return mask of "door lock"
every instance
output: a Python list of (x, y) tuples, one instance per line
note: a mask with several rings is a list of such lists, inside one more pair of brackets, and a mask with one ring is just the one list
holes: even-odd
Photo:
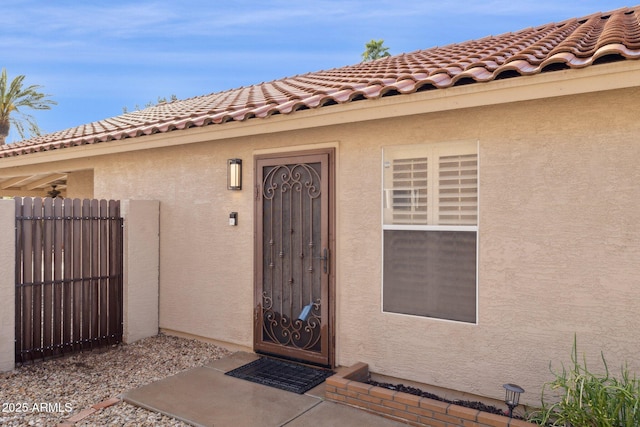
[(327, 273), (328, 271), (328, 249), (326, 248), (324, 248), (323, 252), (323, 256), (317, 257), (313, 257), (313, 259), (318, 259), (323, 261), (323, 269), (324, 273)]

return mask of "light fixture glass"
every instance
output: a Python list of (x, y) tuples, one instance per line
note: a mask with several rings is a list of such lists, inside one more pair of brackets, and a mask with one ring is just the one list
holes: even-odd
[(513, 384), (504, 384), (503, 386), (505, 389), (505, 402), (509, 409), (509, 413), (508, 415), (511, 419), (513, 416), (513, 409), (518, 406), (519, 402), (520, 394), (524, 392), (524, 389), (517, 385)]
[(227, 188), (230, 190), (241, 190), (242, 186), (242, 159), (229, 159), (227, 167)]

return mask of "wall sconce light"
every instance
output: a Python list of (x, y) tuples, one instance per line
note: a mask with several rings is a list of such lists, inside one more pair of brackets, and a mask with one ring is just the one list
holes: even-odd
[(504, 384), (503, 386), (506, 391), (505, 398), (505, 402), (509, 409), (509, 413), (508, 415), (511, 419), (513, 415), (513, 409), (518, 406), (519, 402), (520, 394), (524, 392), (524, 389), (517, 385), (513, 384)]
[(228, 190), (242, 190), (242, 159), (229, 159), (227, 165), (227, 186)]

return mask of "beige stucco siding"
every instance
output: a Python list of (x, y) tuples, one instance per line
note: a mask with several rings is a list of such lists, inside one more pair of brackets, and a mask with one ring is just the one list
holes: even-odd
[(67, 191), (65, 197), (69, 198), (73, 198), (86, 199), (84, 198), (92, 199), (94, 190), (93, 186), (94, 182), (92, 169), (86, 169), (88, 170), (83, 170), (68, 172), (67, 183), (69, 191)]
[[(505, 369), (505, 375), (517, 382), (536, 384), (551, 360), (559, 370), (561, 361), (568, 362), (573, 336), (577, 335), (579, 353), (586, 353), (590, 366), (596, 370), (602, 367), (599, 358), (601, 349), (615, 372), (625, 360), (638, 372), (637, 353), (640, 349), (636, 315), (640, 300), (637, 266), (640, 259), (639, 171), (637, 163), (640, 158), (637, 91), (626, 91), (608, 95), (600, 94), (537, 103), (537, 109), (503, 109), (508, 138), (497, 135), (481, 143), (480, 302), (481, 327), (490, 327), (494, 333), (504, 324), (505, 330), (486, 346), (488, 367), (498, 359), (500, 351), (514, 352), (505, 362), (518, 367)], [(526, 123), (541, 123), (537, 129)], [(528, 127), (519, 133), (518, 125)]]
[[(336, 361), (343, 366), (366, 361), (372, 371), (501, 399), (503, 383), (515, 382), (527, 390), (522, 400), (538, 403), (541, 384), (549, 378), (549, 362), (568, 362), (575, 332), (580, 350), (595, 369), (601, 349), (615, 372), (624, 360), (639, 373), (640, 328), (636, 326), (640, 295), (640, 167), (640, 119), (640, 89), (623, 90), (440, 112), (176, 146), (77, 160), (67, 163), (77, 169), (93, 168), (95, 198), (160, 200), (160, 327), (246, 347), (252, 347), (253, 301), (254, 178), (253, 155), (267, 152), (331, 146), (336, 148)], [(459, 323), (382, 312), (381, 158), (384, 145), (476, 140), (479, 148), (479, 183), (478, 324)], [(244, 159), (244, 188), (241, 192), (226, 191), (226, 161), (229, 157)], [(238, 211), (239, 226), (228, 226), (228, 214)], [(60, 168), (65, 162), (31, 168)], [(171, 132), (179, 145), (182, 132)]]
[[(250, 347), (252, 334), (251, 325), (253, 258), (252, 194), (249, 183), (242, 192), (226, 191), (226, 158), (240, 157), (246, 160), (245, 179), (249, 179), (251, 167), (251, 151), (230, 151), (223, 145), (199, 144), (185, 147), (177, 147), (117, 155), (115, 160), (103, 163), (95, 162), (96, 194), (100, 197), (115, 197), (160, 200), (160, 327)], [(228, 226), (228, 216), (231, 211), (239, 211), (239, 226), (233, 227)]]

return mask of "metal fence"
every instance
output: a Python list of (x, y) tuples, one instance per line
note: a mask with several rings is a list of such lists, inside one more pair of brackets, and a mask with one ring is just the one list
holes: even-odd
[(122, 262), (123, 235), (119, 201), (39, 198), (15, 198), (16, 206), (16, 364), (121, 342), (123, 330), (122, 286), (123, 282)]

